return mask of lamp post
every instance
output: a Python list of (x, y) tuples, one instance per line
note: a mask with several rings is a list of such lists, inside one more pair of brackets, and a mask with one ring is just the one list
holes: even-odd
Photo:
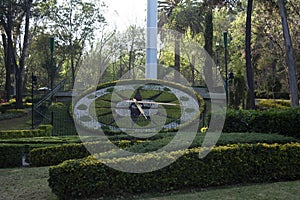
[(228, 65), (227, 61), (228, 51), (228, 41), (227, 36), (228, 38), (228, 32), (226, 31), (223, 32), (224, 47), (224, 51), (225, 57), (224, 55), (225, 65), (225, 83), (226, 99), (226, 104), (228, 107)]
[(219, 54), (220, 46), (219, 42), (216, 42), (216, 78), (217, 80), (217, 75), (218, 73), (217, 74), (219, 67)]

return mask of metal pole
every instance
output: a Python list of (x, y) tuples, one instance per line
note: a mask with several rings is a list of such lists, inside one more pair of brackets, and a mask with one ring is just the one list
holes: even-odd
[(146, 78), (157, 79), (157, 28), (158, 4), (158, 0), (147, 0), (147, 32), (146, 53)]

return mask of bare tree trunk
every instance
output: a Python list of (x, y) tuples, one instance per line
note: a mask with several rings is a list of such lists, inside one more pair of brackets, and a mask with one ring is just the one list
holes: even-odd
[(179, 33), (176, 33), (174, 52), (175, 53), (174, 62), (174, 70), (175, 68), (174, 74), (174, 78), (175, 80), (179, 80), (180, 76), (179, 78), (180, 68), (180, 47), (181, 33), (177, 32)]
[[(213, 47), (212, 49), (213, 43), (213, 19), (212, 8), (211, 6), (207, 9), (209, 9), (205, 16), (205, 30), (204, 34), (205, 42), (204, 48), (211, 57), (212, 57), (213, 53)], [(205, 60), (204, 73), (206, 85), (210, 88), (208, 89), (211, 90), (213, 89), (213, 79), (212, 68), (213, 64), (211, 58), (208, 58)]]
[(246, 70), (247, 80), (249, 92), (249, 108), (251, 109), (255, 109), (255, 102), (254, 83), (254, 77), (252, 65), (251, 48), (251, 21), (252, 19), (251, 18), (253, 6), (253, 0), (248, 0), (247, 10), (246, 27), (245, 41), (246, 45), (245, 49), (246, 59)]
[(4, 51), (5, 61), (6, 78), (5, 81), (5, 98), (7, 101), (10, 100), (11, 90), (11, 71), (12, 73), (11, 66), (12, 68), (11, 61), (11, 53), (10, 47), (7, 43), (7, 38), (5, 34), (2, 34), (2, 38)]
[(295, 62), (293, 48), (289, 29), (287, 20), (286, 11), (284, 0), (278, 0), (279, 7), (281, 19), (282, 19), (282, 25), (284, 36), (286, 52), (286, 58), (288, 66), (289, 85), (290, 89), (291, 103), (292, 107), (295, 107), (299, 105), (298, 88), (297, 83), (297, 79)]

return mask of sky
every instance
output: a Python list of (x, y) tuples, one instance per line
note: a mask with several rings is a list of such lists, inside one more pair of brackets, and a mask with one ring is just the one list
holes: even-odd
[(115, 28), (120, 31), (124, 30), (130, 25), (136, 24), (137, 25), (146, 27), (146, 16), (147, 0), (102, 0), (108, 7), (108, 11), (105, 15), (107, 21), (111, 27)]

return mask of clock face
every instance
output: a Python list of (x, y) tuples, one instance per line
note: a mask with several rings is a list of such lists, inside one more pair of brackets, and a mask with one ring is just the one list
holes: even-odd
[(165, 131), (177, 129), (182, 126), (186, 126), (196, 118), (199, 118), (202, 110), (203, 104), (202, 98), (195, 94), (186, 87), (161, 81), (146, 82), (140, 81), (122, 81), (112, 85), (100, 88), (83, 96), (80, 100), (75, 103), (74, 108), (74, 117), (77, 123), (90, 130), (99, 130), (120, 131), (134, 133), (138, 132), (143, 133), (156, 133), (160, 131)]

